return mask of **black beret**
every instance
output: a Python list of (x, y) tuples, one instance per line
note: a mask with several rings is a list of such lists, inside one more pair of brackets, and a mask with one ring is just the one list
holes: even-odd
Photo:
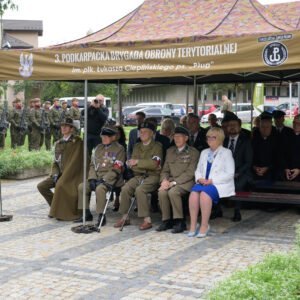
[(238, 119), (237, 115), (232, 112), (228, 111), (224, 113), (224, 116), (222, 122), (226, 122), (235, 120), (239, 120)]
[(185, 127), (181, 126), (177, 126), (176, 128), (175, 126), (174, 134), (182, 134), (188, 136), (189, 136), (189, 132)]
[(139, 127), (139, 129), (146, 128), (152, 130), (154, 133), (156, 129), (156, 127), (153, 123), (149, 122), (143, 122)]
[(283, 111), (279, 110), (275, 110), (272, 112), (272, 116), (275, 118), (281, 118), (281, 117), (286, 115), (287, 114)]
[(272, 114), (268, 112), (265, 111), (261, 113), (259, 117), (260, 117), (260, 120), (268, 120), (272, 119)]
[(113, 136), (117, 134), (117, 133), (113, 128), (107, 127), (103, 127), (101, 131), (100, 135), (107, 136)]

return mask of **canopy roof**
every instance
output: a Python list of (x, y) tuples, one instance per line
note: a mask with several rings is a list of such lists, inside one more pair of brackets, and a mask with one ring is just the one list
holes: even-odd
[[(92, 80), (106, 82), (115, 82), (119, 80), (128, 83), (180, 83), (184, 84), (212, 82), (232, 82), (290, 80), (300, 80), (300, 32), (288, 16), (284, 18), (276, 9), (267, 8), (255, 0), (145, 0), (143, 4), (126, 16), (109, 26), (93, 34), (77, 40), (45, 48), (20, 51), (14, 50), (0, 51), (1, 68), (0, 79), (65, 80)], [(285, 14), (290, 14), (292, 9), (288, 9)]]
[(171, 42), (181, 41), (182, 39), (193, 41), (222, 37), (236, 37), (246, 35), (250, 35), (268, 33), (277, 33), (292, 30), (296, 28), (293, 24), (288, 24), (282, 17), (278, 17), (273, 10), (269, 10), (264, 6), (255, 0), (220, 0), (216, 1), (198, 0), (146, 0), (143, 4), (135, 10), (123, 18), (109, 26), (101, 30), (90, 35), (77, 40), (58, 45), (58, 47), (70, 47), (88, 43), (97, 43), (101, 44), (122, 43), (166, 41)]

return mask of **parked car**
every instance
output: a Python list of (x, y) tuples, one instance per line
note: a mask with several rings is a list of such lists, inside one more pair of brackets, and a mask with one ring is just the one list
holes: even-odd
[(291, 106), (289, 102), (286, 102), (281, 104), (276, 107), (276, 110), (281, 110), (285, 112), (288, 117), (290, 115), (290, 111), (291, 111), (291, 115), (294, 116), (298, 114), (297, 111), (298, 113), (298, 105), (294, 103), (293, 102)]
[(174, 115), (171, 109), (164, 108), (158, 107), (147, 107), (149, 108), (144, 108), (136, 110), (131, 113), (127, 115), (126, 124), (127, 125), (135, 125), (136, 123), (135, 114), (140, 111), (144, 112), (146, 115), (146, 117), (153, 117), (157, 119), (158, 124), (161, 124), (162, 119), (165, 117), (171, 117)]
[(173, 104), (173, 111), (174, 115), (178, 116), (182, 116), (186, 114), (186, 106), (183, 104)]
[[(126, 122), (128, 115), (133, 112), (139, 109), (145, 108), (143, 107), (139, 107), (139, 108), (136, 106), (127, 106), (122, 109), (122, 123), (123, 125), (127, 125)], [(116, 117), (118, 117), (117, 115)]]
[(270, 105), (265, 105), (261, 104), (263, 105), (258, 105), (256, 108), (261, 112), (267, 112), (272, 113), (275, 109), (276, 111), (276, 106)]
[(140, 107), (157, 107), (164, 108), (168, 109), (173, 110), (173, 105), (172, 103), (162, 102), (143, 102), (138, 104), (135, 106)]
[[(245, 123), (250, 123), (251, 121), (251, 108), (253, 109), (253, 113), (252, 116), (255, 117), (259, 116), (261, 114), (260, 113), (257, 109), (252, 107), (251, 104), (252, 103), (237, 103), (237, 110), (234, 102), (233, 104), (233, 112), (236, 112), (237, 116)], [(223, 118), (223, 114), (221, 111), (221, 107), (219, 107), (213, 112), (217, 117), (217, 119), (221, 121)], [(204, 123), (208, 123), (208, 117), (210, 114), (210, 113), (205, 115), (201, 118), (201, 122)]]
[[(204, 104), (204, 108), (202, 104), (199, 104), (198, 107), (198, 114), (201, 118), (204, 115), (214, 112), (214, 111), (221, 106), (214, 104)], [(194, 106), (191, 104), (189, 104), (188, 108), (189, 106), (188, 112), (194, 112)]]

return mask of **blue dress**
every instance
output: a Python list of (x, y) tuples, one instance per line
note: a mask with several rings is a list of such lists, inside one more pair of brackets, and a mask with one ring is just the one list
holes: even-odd
[[(219, 195), (219, 194), (215, 186), (213, 185), (209, 185), (205, 186), (197, 183), (192, 187), (191, 191), (197, 192), (201, 192), (202, 191), (209, 195), (214, 203), (218, 203), (220, 198)], [(209, 178), (209, 176), (212, 164), (212, 162), (207, 161), (207, 164), (205, 180)]]

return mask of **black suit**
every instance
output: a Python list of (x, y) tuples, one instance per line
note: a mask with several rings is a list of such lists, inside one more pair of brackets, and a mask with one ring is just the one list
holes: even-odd
[(196, 138), (193, 144), (191, 141), (191, 138), (189, 141), (189, 145), (194, 147), (195, 148), (201, 153), (201, 151), (209, 147), (206, 141), (206, 136), (207, 130), (201, 127), (199, 127), (199, 130)]
[[(244, 191), (248, 184), (252, 179), (252, 168), (253, 154), (251, 142), (250, 138), (246, 135), (241, 132), (237, 140), (233, 154), (235, 165), (235, 187), (236, 191)], [(224, 141), (224, 147), (228, 148), (230, 143), (230, 137), (226, 137)]]

